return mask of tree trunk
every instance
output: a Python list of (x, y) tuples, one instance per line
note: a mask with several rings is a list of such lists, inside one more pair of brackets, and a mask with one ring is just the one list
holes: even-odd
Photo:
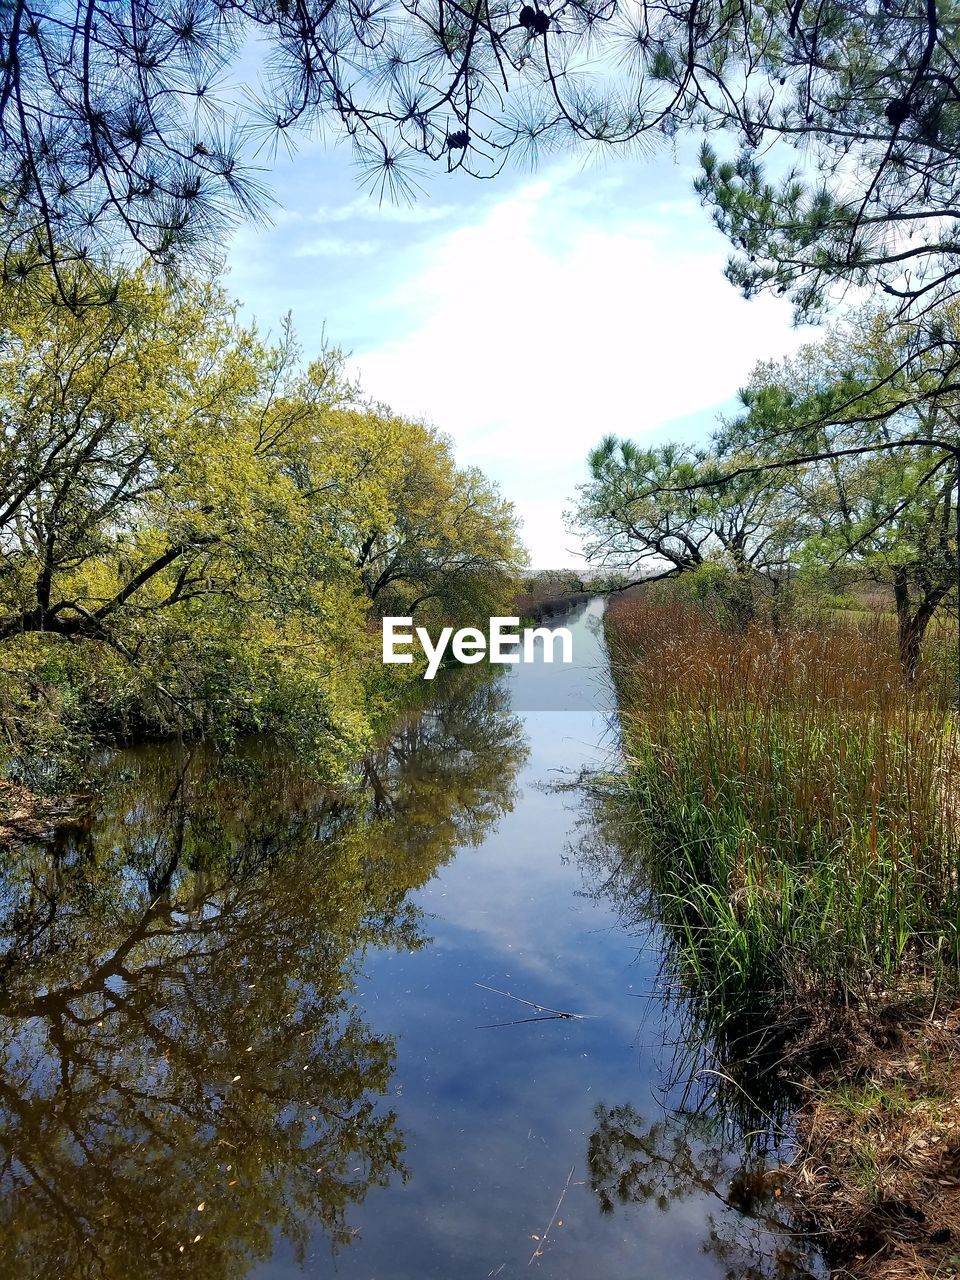
[(907, 685), (914, 683), (919, 670), (922, 642), (929, 618), (922, 616), (921, 611), (899, 620), (898, 635), (900, 663)]
[(729, 615), (738, 631), (744, 631), (758, 619), (757, 596), (758, 585), (754, 571), (741, 556), (734, 556), (735, 567), (731, 582), (726, 594), (726, 604)]
[(897, 610), (899, 659), (905, 682), (909, 685), (915, 682), (919, 670), (923, 639), (929, 623), (946, 594), (946, 589), (926, 593), (914, 609), (910, 597), (909, 584), (905, 570), (897, 569), (894, 574), (894, 591)]

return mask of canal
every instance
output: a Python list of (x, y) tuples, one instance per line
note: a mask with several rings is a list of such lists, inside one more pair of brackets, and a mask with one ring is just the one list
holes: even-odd
[(492, 680), (473, 668), (442, 675), (343, 788), (331, 793), (274, 743), (252, 742), (227, 762), (198, 747), (146, 746), (104, 760), (103, 802), (87, 827), (6, 857), (0, 905), (0, 1142), (3, 1148), (0, 1274), (21, 1277), (196, 1277), (208, 1280), (337, 1276), (347, 1280), (435, 1280), (542, 1275), (553, 1280), (716, 1280), (730, 1276), (800, 1277), (821, 1272), (785, 1227), (790, 1211), (775, 1169), (790, 1147), (770, 1109), (728, 1115), (713, 1096), (709, 1046), (688, 1043), (698, 1024), (678, 995), (649, 903), (632, 910), (615, 888), (617, 861), (591, 817), (590, 779), (619, 765), (598, 600), (558, 620), (573, 630), (575, 664), (519, 666)]

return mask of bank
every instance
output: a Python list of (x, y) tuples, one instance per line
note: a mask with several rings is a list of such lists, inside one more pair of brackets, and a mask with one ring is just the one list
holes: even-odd
[(954, 1276), (960, 1267), (960, 995), (958, 988), (958, 840), (952, 796), (958, 761), (948, 686), (933, 663), (916, 687), (905, 690), (882, 618), (834, 626), (828, 617), (735, 630), (689, 605), (642, 599), (612, 605), (606, 627), (626, 760), (621, 803), (630, 859), (670, 941), (672, 971), (714, 1041), (719, 1072), (744, 1088), (790, 1095), (787, 1125), (796, 1147), (781, 1176), (796, 1222), (816, 1238), (835, 1275), (867, 1280)]

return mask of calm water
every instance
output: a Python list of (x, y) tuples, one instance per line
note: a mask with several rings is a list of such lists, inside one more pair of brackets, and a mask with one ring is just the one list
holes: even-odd
[[(808, 1275), (799, 1251), (775, 1227), (781, 1200), (744, 1195), (743, 1138), (734, 1122), (709, 1110), (709, 1075), (691, 1081), (683, 1010), (665, 1002), (660, 935), (613, 892), (617, 858), (596, 845), (574, 777), (616, 760), (596, 602), (572, 617), (576, 665), (520, 667), (492, 682), (469, 670), (436, 682), (425, 712), (410, 715), (364, 765), (356, 786), (331, 796), (274, 746), (255, 743), (229, 765), (198, 751), (156, 746), (114, 757), (105, 770), (106, 796), (90, 830), (7, 859), (0, 903), (0, 1143), (3, 1147), (0, 1274), (21, 1277), (342, 1277), (346, 1280), (444, 1280), (541, 1274), (556, 1280)], [(589, 1018), (550, 1018), (519, 999)]]

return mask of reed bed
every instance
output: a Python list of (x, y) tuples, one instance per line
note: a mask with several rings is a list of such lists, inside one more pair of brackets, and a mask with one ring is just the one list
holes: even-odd
[(690, 604), (635, 598), (614, 603), (607, 614), (607, 631), (647, 875), (690, 978), (729, 1015), (820, 997), (852, 1000), (919, 976), (955, 986), (960, 958), (958, 863), (960, 856), (960, 752), (944, 664), (934, 663), (909, 690), (902, 681), (890, 619), (869, 615), (855, 621), (824, 618), (784, 628), (759, 623), (737, 632)]

